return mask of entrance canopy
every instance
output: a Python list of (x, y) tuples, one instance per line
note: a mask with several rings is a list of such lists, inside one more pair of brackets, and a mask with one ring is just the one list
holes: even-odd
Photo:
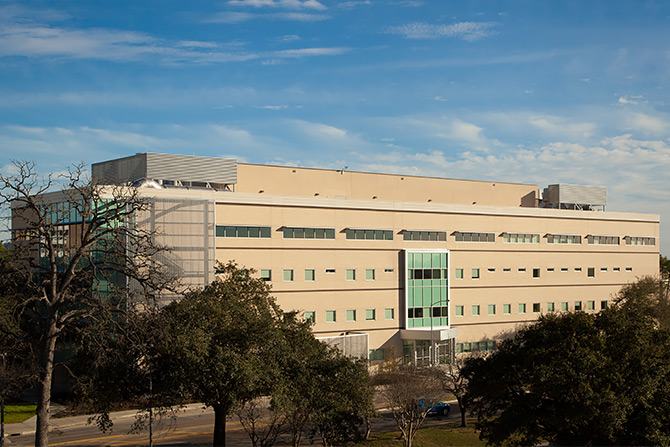
[(418, 330), (414, 329), (415, 330), (401, 329), (400, 332), (400, 336), (402, 340), (425, 340), (430, 341), (431, 339), (435, 342), (450, 340), (456, 338), (458, 332), (457, 328), (450, 328), (446, 329), (433, 329), (431, 338), (431, 329)]

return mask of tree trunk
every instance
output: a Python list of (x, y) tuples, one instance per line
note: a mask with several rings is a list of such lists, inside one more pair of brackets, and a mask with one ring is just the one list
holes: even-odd
[(35, 447), (48, 447), (48, 432), (50, 412), (50, 403), (54, 363), (54, 355), (57, 335), (56, 334), (55, 323), (50, 323), (47, 331), (40, 357), (40, 376), (38, 384), (38, 399), (36, 413), (37, 416), (35, 438)]
[(460, 411), (461, 415), (461, 427), (465, 427), (467, 426), (466, 415), (466, 404), (465, 404), (464, 400), (459, 398), (458, 401)]
[(213, 447), (226, 447), (226, 420), (228, 413), (229, 407), (222, 404), (217, 404), (213, 406), (215, 418), (214, 426), (213, 443)]

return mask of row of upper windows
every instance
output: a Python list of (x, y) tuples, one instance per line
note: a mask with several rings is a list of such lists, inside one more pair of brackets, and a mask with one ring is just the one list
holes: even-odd
[[(271, 238), (271, 226), (216, 226), (216, 236), (231, 238)], [(291, 227), (281, 227), (284, 239), (335, 239), (335, 228)], [(394, 230), (374, 229), (355, 229), (348, 228), (344, 229), (346, 240), (394, 240)], [(447, 231), (424, 231), (402, 230), (403, 241), (447, 241)], [(490, 232), (464, 232), (456, 231), (454, 234), (456, 242), (495, 242), (497, 234)], [(505, 232), (501, 234), (503, 243), (523, 243), (536, 244), (540, 243), (541, 236), (537, 233), (509, 233)], [(582, 244), (582, 235), (556, 234), (546, 234), (547, 243), (556, 244)], [(589, 235), (585, 237), (589, 245), (620, 245), (621, 236)], [(654, 246), (656, 241), (654, 237), (627, 236), (623, 238), (627, 245), (645, 245)]]
[[(570, 303), (566, 301), (558, 303), (560, 307), (557, 307), (557, 303), (553, 302), (547, 302), (546, 309), (547, 312), (554, 312), (558, 311), (565, 312), (570, 311)], [(582, 301), (575, 301), (572, 310), (577, 311), (581, 311), (585, 310), (592, 311), (596, 311), (596, 301), (592, 300), (586, 301), (585, 308)], [(487, 304), (487, 315), (495, 315), (500, 310), (496, 304)], [(481, 315), (482, 309), (480, 304), (473, 304), (471, 307), (471, 316), (477, 316)], [(465, 305), (455, 305), (455, 317), (464, 317)], [(540, 302), (531, 303), (531, 308), (533, 313), (541, 313), (543, 310)], [(502, 305), (502, 315), (510, 315), (512, 312), (512, 305), (508, 303)], [(528, 311), (527, 303), (518, 303), (518, 314), (526, 314)], [(600, 310), (607, 309), (608, 301), (603, 299), (600, 303)]]
[[(337, 310), (325, 310), (325, 323), (333, 323), (337, 322)], [(349, 322), (353, 322), (357, 321), (357, 309), (349, 309), (345, 311), (345, 321)], [(365, 321), (373, 321), (377, 319), (377, 313), (375, 308), (365, 309)], [(313, 323), (317, 322), (317, 316), (316, 311), (304, 311), (304, 319)], [(395, 316), (394, 308), (384, 308), (384, 320), (394, 320)]]
[[(282, 278), (284, 282), (292, 282), (295, 280), (294, 269), (282, 269)], [(304, 281), (311, 282), (316, 280), (316, 269), (304, 269)], [(368, 281), (375, 281), (377, 276), (375, 268), (366, 268), (364, 278)], [(260, 279), (267, 281), (272, 281), (272, 269), (260, 269)], [(355, 281), (357, 278), (356, 269), (352, 268), (350, 269), (345, 269), (345, 279), (348, 281)], [(326, 275), (336, 274), (336, 269), (332, 268), (328, 268), (324, 270)], [(395, 269), (391, 268), (383, 269), (384, 273), (393, 273)]]
[[(481, 276), (481, 268), (471, 268), (471, 279), (479, 279)], [(464, 279), (464, 268), (455, 268), (454, 271), (455, 279)], [(587, 277), (595, 277), (596, 273), (596, 267), (589, 267), (586, 269)], [(541, 274), (541, 268), (532, 268), (532, 278), (540, 278)], [(528, 270), (524, 267), (520, 267), (516, 270), (521, 273), (524, 273)], [(612, 267), (612, 272), (621, 272), (621, 267)], [(511, 267), (506, 267), (501, 270), (504, 272), (510, 272), (512, 271)], [(568, 272), (570, 268), (566, 267), (561, 267), (560, 272)], [(574, 272), (582, 272), (582, 267), (574, 267)], [(608, 272), (608, 267), (600, 267), (600, 272)], [(633, 267), (625, 267), (625, 272), (633, 272)], [(555, 268), (551, 267), (547, 267), (546, 272), (554, 272)], [(492, 273), (496, 272), (496, 268), (488, 268), (487, 272)]]
[[(448, 279), (448, 273), (447, 269), (408, 269), (409, 280), (426, 279)], [(296, 280), (294, 269), (282, 269), (282, 278), (284, 282), (292, 282)], [(366, 268), (364, 276), (365, 281), (375, 281), (377, 278), (376, 268)], [(316, 269), (304, 269), (304, 281), (311, 282), (316, 280)], [(357, 269), (351, 268), (345, 270), (345, 278), (348, 282), (357, 280)], [(272, 269), (260, 269), (260, 278), (266, 281), (272, 281)], [(471, 279), (481, 279), (481, 268), (471, 268)], [(454, 273), (455, 279), (464, 279), (464, 268), (455, 268)], [(596, 267), (589, 267), (586, 269), (587, 277), (595, 277), (596, 273)], [(541, 268), (532, 268), (532, 278), (540, 278), (541, 274)], [(323, 271), (327, 275), (336, 274), (336, 269), (328, 268)], [(383, 273), (394, 273), (394, 268), (385, 268)], [(528, 270), (524, 267), (521, 267), (516, 270), (522, 274)], [(621, 272), (621, 267), (612, 267), (612, 272)], [(488, 273), (496, 273), (496, 268), (487, 268)], [(568, 272), (570, 268), (564, 267), (559, 269), (562, 272)], [(512, 268), (508, 267), (501, 270), (504, 272), (511, 272)], [(545, 271), (552, 272), (556, 270), (552, 267), (547, 267)], [(575, 267), (574, 272), (582, 272), (582, 267)], [(601, 267), (600, 272), (608, 272), (608, 267)], [(633, 267), (625, 267), (625, 272), (632, 272)]]

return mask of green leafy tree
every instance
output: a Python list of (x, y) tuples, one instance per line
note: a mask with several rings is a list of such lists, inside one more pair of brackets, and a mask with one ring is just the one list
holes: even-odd
[(225, 265), (218, 265), (219, 274), (218, 279), (201, 291), (188, 294), (181, 301), (172, 303), (165, 308), (169, 320), (170, 345), (165, 355), (173, 361), (161, 370), (165, 383), (193, 399), (213, 408), (215, 416), (213, 446), (224, 446), (226, 419), (241, 402), (255, 398), (268, 390), (272, 374), (268, 374), (267, 359), (271, 354), (281, 312), (274, 299), (270, 296), (268, 283), (251, 276), (252, 270), (241, 268), (231, 262)]
[(659, 255), (659, 272), (662, 279), (666, 281), (670, 280), (670, 260), (666, 257), (662, 255)]
[(320, 370), (317, 379), (316, 387), (318, 391), (313, 407), (313, 412), (310, 419), (314, 427), (314, 434), (318, 434), (324, 446), (344, 445), (353, 442), (360, 441), (367, 436), (366, 425), (367, 418), (374, 413), (372, 398), (374, 392), (366, 365), (363, 361), (355, 361), (348, 357), (343, 356), (340, 352), (331, 350), (326, 358), (319, 364)]
[(20, 323), (20, 301), (15, 293), (20, 287), (13, 263), (11, 251), (0, 244), (0, 446), (4, 446), (4, 410), (6, 398), (16, 398), (34, 382), (36, 373), (35, 362), (32, 347), (28, 340), (27, 333), (22, 330)]
[(468, 379), (468, 396), (477, 415), (481, 438), (494, 445), (534, 445), (547, 442), (556, 445), (667, 445), (670, 441), (670, 338), (667, 331), (660, 329), (646, 316), (614, 307), (595, 315), (580, 312), (540, 317), (538, 322), (522, 330), (512, 339), (502, 342), (497, 350), (487, 358), (478, 358), (467, 362), (464, 371)]
[(647, 316), (655, 321), (661, 328), (670, 329), (670, 285), (659, 277), (649, 276), (645, 276), (640, 278), (636, 281), (623, 286), (619, 292), (614, 296), (614, 304), (629, 313), (635, 313)]

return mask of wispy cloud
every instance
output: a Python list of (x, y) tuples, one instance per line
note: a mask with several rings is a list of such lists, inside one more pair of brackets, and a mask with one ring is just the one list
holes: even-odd
[(658, 116), (653, 116), (643, 113), (635, 113), (630, 115), (627, 121), (627, 129), (640, 132), (647, 134), (661, 135), (666, 133), (670, 128), (670, 122)]
[(295, 21), (298, 22), (316, 22), (330, 19), (331, 15), (320, 13), (314, 13), (295, 11), (289, 11), (273, 13), (254, 13), (234, 11), (223, 11), (213, 14), (202, 21), (205, 23), (237, 24), (253, 20)]
[(399, 35), (409, 39), (435, 39), (447, 37), (451, 37), (460, 38), (467, 41), (474, 41), (491, 35), (495, 33), (496, 22), (460, 22), (448, 25), (439, 25), (420, 22), (414, 22), (403, 25), (390, 27), (386, 29), (386, 33)]
[(643, 96), (639, 95), (637, 96), (621, 96), (619, 97), (617, 102), (620, 104), (625, 105), (632, 104), (636, 105), (639, 104), (648, 103), (648, 102)]
[(260, 109), (275, 110), (279, 110), (286, 109), (289, 107), (286, 105), (263, 105), (261, 106), (256, 106), (254, 107)]
[(250, 7), (257, 8), (262, 8), (266, 7), (277, 8), (294, 9), (298, 10), (302, 9), (319, 10), (324, 10), (327, 8), (317, 0), (229, 0), (227, 3), (232, 6)]
[(184, 41), (174, 41), (155, 37), (145, 33), (102, 28), (78, 29), (15, 20), (10, 23), (0, 23), (0, 57), (20, 56), (34, 58), (79, 59), (105, 60), (117, 62), (158, 62), (164, 64), (211, 64), (273, 59), (278, 60), (304, 57), (338, 55), (349, 50), (345, 48), (301, 48), (268, 52), (248, 51), (238, 42)]

